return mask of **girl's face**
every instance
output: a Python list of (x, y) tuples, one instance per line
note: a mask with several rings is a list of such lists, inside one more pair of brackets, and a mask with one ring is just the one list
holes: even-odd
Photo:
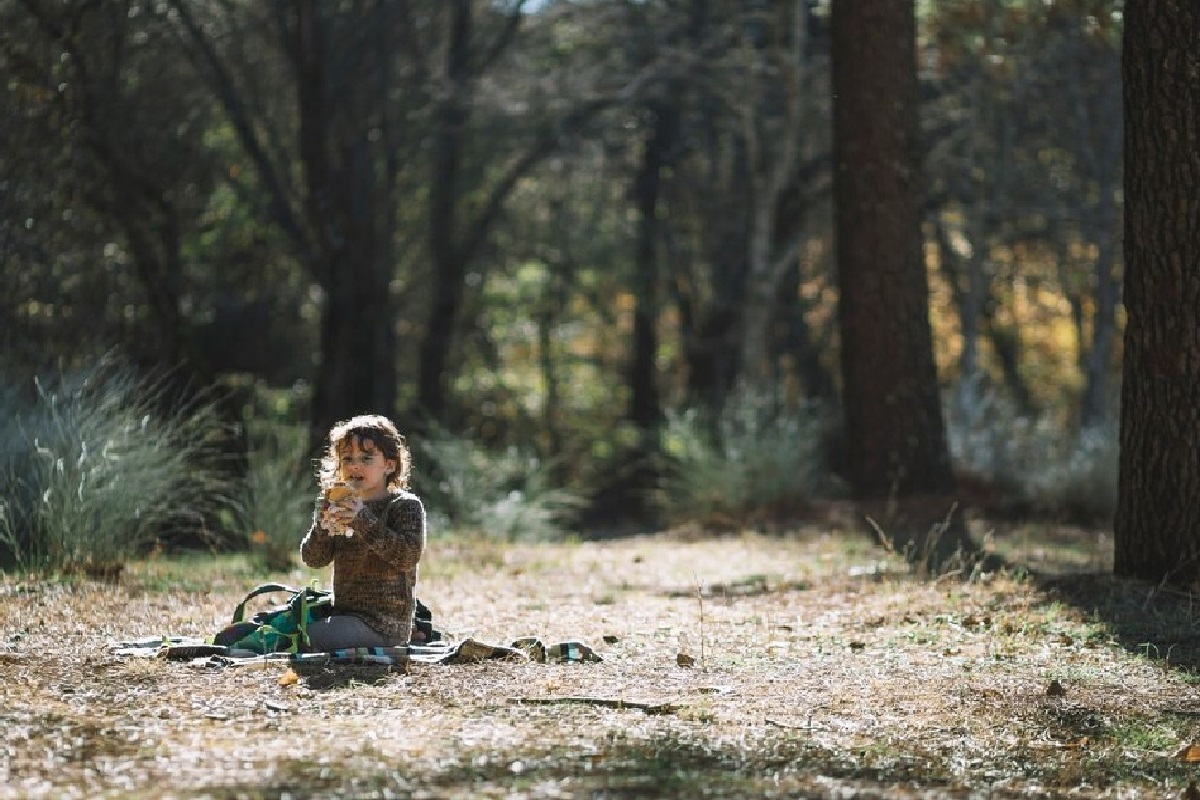
[(375, 499), (386, 495), (388, 478), (397, 468), (396, 460), (386, 458), (371, 440), (352, 437), (339, 448), (339, 470), (341, 478), (352, 485), (364, 499)]

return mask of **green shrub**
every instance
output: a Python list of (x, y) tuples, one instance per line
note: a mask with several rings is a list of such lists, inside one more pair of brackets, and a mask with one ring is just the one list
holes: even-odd
[(309, 459), (307, 427), (299, 424), (273, 423), (256, 419), (247, 422), (247, 469), (243, 486), (239, 524), (251, 552), (267, 570), (283, 570), (290, 567), (300, 541), (311, 525), (315, 497), (317, 491), (313, 468)]
[(487, 537), (504, 541), (540, 541), (561, 538), (583, 503), (583, 498), (574, 490), (552, 487), (550, 466), (536, 456), (513, 446), (499, 452), (488, 451), (466, 436), (457, 436), (443, 430), (435, 429), (418, 439), (414, 445), (414, 490), (420, 494), (434, 523), (465, 532), (480, 533)]
[(715, 422), (695, 409), (670, 412), (667, 416), (664, 444), (667, 466), (663, 503), (668, 521), (674, 524), (696, 522), (709, 527), (734, 528), (749, 524), (782, 520), (801, 511), (814, 498), (833, 489), (824, 467), (823, 446), (827, 418), (818, 404), (791, 406), (771, 394), (743, 390), (731, 396)]
[(221, 427), (212, 405), (199, 402), (190, 407), (163, 413), (161, 401), (165, 383), (140, 380), (131, 369), (107, 360), (91, 370), (62, 377), (50, 385), (37, 381), (34, 398), (25, 400), (11, 387), (0, 395), (7, 423), (0, 460), (0, 543), (8, 561), (23, 570), (43, 573), (81, 571), (111, 573), (164, 538), (182, 532), (203, 535), (210, 521), (232, 506), (230, 483), (220, 464)]
[(1111, 525), (1116, 510), (1119, 476), (1119, 439), (1117, 423), (1107, 423), (1067, 435), (1058, 444), (1053, 456), (1031, 471), (1023, 484), (1023, 492), (1035, 509), (1071, 523)]
[(945, 404), (949, 445), (955, 468), (983, 477), (1021, 500), (1038, 513), (1068, 521), (1086, 523), (1109, 523), (1115, 510), (1118, 481), (1118, 424), (1114, 419), (1079, 431), (1047, 414), (1034, 418), (1018, 413), (1014, 404), (977, 382), (964, 382), (953, 389)]

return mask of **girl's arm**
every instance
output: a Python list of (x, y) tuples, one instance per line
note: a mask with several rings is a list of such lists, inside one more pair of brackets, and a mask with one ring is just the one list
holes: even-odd
[(422, 502), (414, 495), (407, 494), (396, 498), (388, 506), (383, 518), (378, 517), (366, 508), (362, 509), (351, 525), (357, 536), (361, 536), (365, 545), (381, 559), (398, 569), (411, 569), (417, 565), (423, 553), (426, 536), (426, 516)]

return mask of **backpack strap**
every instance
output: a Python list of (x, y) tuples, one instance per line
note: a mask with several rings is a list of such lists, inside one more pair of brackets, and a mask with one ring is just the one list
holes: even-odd
[(243, 621), (246, 604), (252, 599), (260, 595), (265, 594), (279, 592), (287, 592), (293, 594), (299, 593), (298, 589), (283, 584), (275, 583), (263, 583), (251, 590), (235, 608), (232, 619), (232, 623), (238, 623)]

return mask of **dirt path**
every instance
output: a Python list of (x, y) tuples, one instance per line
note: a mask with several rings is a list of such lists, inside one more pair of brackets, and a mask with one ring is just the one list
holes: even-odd
[[(408, 675), (350, 666), (279, 686), (284, 667), (204, 669), (185, 663), (113, 657), (110, 642), (150, 634), (204, 635), (220, 624), (256, 577), (221, 562), (138, 565), (122, 586), (0, 583), (0, 750), (0, 797), (740, 797), (1178, 797), (1198, 770), (1175, 752), (1200, 732), (1200, 684), (1194, 670), (1173, 668), (1162, 651), (1194, 634), (1198, 620), (1175, 603), (1140, 653), (1112, 612), (1144, 597), (1145, 588), (1098, 582), (1092, 609), (1049, 596), (1032, 581), (1001, 576), (919, 583), (865, 544), (813, 533), (788, 537), (644, 538), (585, 544), (511, 546), (435, 543), (424, 566), (419, 594), (434, 610), (437, 624), (455, 636), (503, 644), (521, 636), (585, 641), (604, 655), (600, 665), (547, 665), (494, 662), (457, 666), (415, 665)], [(285, 579), (303, 584), (310, 574), (298, 571)]]

